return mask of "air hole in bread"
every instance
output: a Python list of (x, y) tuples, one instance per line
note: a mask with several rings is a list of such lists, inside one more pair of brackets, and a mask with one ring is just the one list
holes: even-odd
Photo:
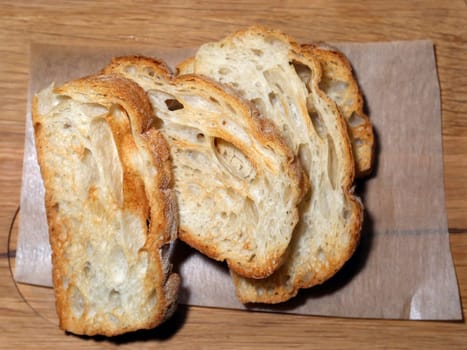
[(181, 103), (176, 99), (167, 99), (164, 101), (169, 111), (174, 111), (179, 110), (184, 108), (183, 104)]
[(121, 296), (119, 291), (115, 289), (112, 289), (109, 294), (109, 302), (113, 308), (117, 307), (121, 305)]
[(217, 113), (222, 113), (222, 108), (218, 100), (214, 98), (206, 98), (199, 95), (198, 91), (197, 94), (188, 94), (178, 95), (179, 100), (186, 104), (192, 110), (197, 110), (206, 112)]
[(348, 222), (351, 217), (352, 213), (352, 209), (347, 206), (345, 208), (344, 206), (343, 213), (343, 218), (345, 222)]
[(233, 106), (231, 104), (227, 103), (223, 106), (227, 107), (228, 111), (229, 109), (230, 114), (235, 115), (237, 113)]
[(53, 106), (55, 106), (60, 103), (64, 102), (68, 100), (71, 100), (71, 97), (66, 95), (56, 95), (54, 100), (53, 102)]
[(357, 137), (354, 141), (354, 144), (356, 148), (361, 147), (363, 144), (364, 146), (364, 143), (362, 139), (358, 138)]
[(325, 252), (322, 247), (319, 247), (316, 254), (317, 257), (320, 262), (326, 262), (326, 258), (327, 254)]
[(155, 73), (155, 71), (150, 67), (144, 67), (144, 72), (148, 75), (152, 77), (154, 77)]
[(102, 105), (97, 103), (86, 103), (81, 105), (81, 111), (89, 118), (94, 118), (100, 116), (105, 116), (109, 111), (109, 109)]
[(125, 73), (130, 74), (128, 75), (132, 75), (136, 74), (137, 70), (137, 68), (133, 65), (126, 65), (123, 69)]
[(319, 84), (320, 89), (324, 91), (332, 100), (339, 104), (342, 102), (343, 96), (345, 96), (345, 92), (348, 88), (348, 83), (340, 80), (322, 79)]
[(365, 124), (365, 120), (357, 113), (354, 110), (351, 115), (348, 121), (349, 126), (353, 128), (355, 128)]
[(222, 75), (229, 75), (227, 74), (231, 73), (231, 69), (227, 67), (221, 67), (218, 69), (218, 73)]
[(159, 118), (154, 115), (153, 118), (153, 122), (152, 126), (156, 129), (160, 130), (161, 129), (164, 127), (164, 122), (163, 120)]
[(79, 318), (81, 317), (84, 311), (85, 306), (84, 303), (84, 299), (82, 294), (80, 290), (75, 286), (71, 286), (69, 293), (70, 293), (70, 298), (71, 310), (73, 314), (74, 317)]
[(278, 101), (278, 97), (276, 93), (271, 91), (268, 95), (269, 101), (272, 106), (276, 105)]
[(249, 197), (246, 197), (245, 200), (244, 205), (244, 209), (243, 213), (248, 220), (248, 222), (255, 226), (258, 222), (259, 218), (258, 209), (256, 204), (254, 200)]
[(267, 109), (262, 98), (253, 98), (255, 99), (251, 99), (250, 102), (257, 107), (257, 108), (261, 113), (266, 114)]
[(147, 300), (148, 307), (151, 309), (155, 307), (157, 303), (157, 294), (155, 290), (153, 290), (150, 294)]
[(151, 225), (151, 219), (149, 218), (146, 219), (146, 225), (148, 231)]
[(279, 85), (278, 81), (281, 81), (281, 77), (283, 76), (284, 72), (280, 69), (281, 67), (277, 67), (271, 68), (266, 70), (262, 73), (266, 81), (268, 82), (269, 86), (275, 86), (280, 93), (284, 92), (280, 85)]
[(252, 164), (246, 156), (235, 146), (229, 142), (220, 138), (215, 138), (213, 143), (214, 149), (216, 156), (219, 162), (228, 173), (238, 178), (250, 181), (254, 179), (256, 175), (256, 171)]
[[(191, 144), (195, 144), (201, 141), (199, 137), (200, 133), (206, 137), (206, 135), (199, 129), (194, 127), (182, 125), (182, 124), (169, 123), (167, 128), (164, 131), (169, 139), (173, 140), (175, 144), (182, 143), (182, 144), (187, 142)], [(172, 152), (173, 154), (177, 154), (188, 153), (192, 152), (192, 148), (186, 149), (181, 149), (177, 147), (173, 147)]]
[(42, 124), (40, 122), (36, 122), (35, 124), (34, 122), (34, 130), (36, 134), (36, 135), (40, 135), (42, 131)]
[(205, 135), (202, 133), (198, 133), (196, 137), (198, 142), (204, 142), (205, 140)]
[(253, 54), (259, 57), (263, 56), (264, 52), (260, 49), (256, 49), (254, 48), (250, 50), (254, 53)]
[(213, 97), (211, 96), (210, 95), (209, 100), (213, 103), (219, 105), (220, 105), (219, 101)]
[(87, 169), (91, 168), (92, 163), (91, 165), (90, 162), (92, 161), (93, 155), (92, 157), (92, 152), (89, 148), (85, 147), (82, 151), (80, 155), (80, 158), (81, 162), (87, 166)]
[(338, 162), (333, 139), (329, 136), (328, 135), (327, 141), (328, 139), (327, 145), (328, 143), (328, 160), (327, 164), (328, 166), (328, 170), (327, 174), (329, 178), (329, 181), (333, 189), (336, 189), (338, 169)]
[(56, 203), (52, 205), (51, 209), (55, 212), (57, 213), (59, 210), (60, 205), (57, 201)]
[(320, 115), (317, 111), (310, 111), (309, 114), (313, 127), (316, 132), (321, 139), (325, 138), (327, 134), (327, 130), (323, 120), (322, 119)]
[(91, 268), (92, 266), (90, 262), (88, 261), (86, 261), (83, 268), (83, 273), (86, 278), (90, 278), (91, 274)]
[(248, 259), (249, 262), (251, 262), (256, 258), (256, 254), (252, 254)]
[(295, 61), (290, 62), (290, 63), (293, 68), (298, 76), (307, 87), (311, 79), (312, 74), (311, 69), (307, 66), (297, 61)]
[(281, 86), (280, 84), (276, 83), (274, 85), (281, 95), (282, 93), (283, 95), (284, 91)]
[(312, 163), (310, 148), (309, 146), (304, 144), (300, 144), (299, 146), (298, 155), (299, 158), (301, 163), (305, 170), (306, 169), (311, 169), (311, 161)]

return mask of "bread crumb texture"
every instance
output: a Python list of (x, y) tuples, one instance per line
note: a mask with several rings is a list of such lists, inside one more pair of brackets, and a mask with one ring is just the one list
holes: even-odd
[[(164, 289), (167, 280), (168, 262), (161, 254), (160, 247), (169, 243), (176, 217), (169, 211), (174, 205), (164, 191), (172, 191), (164, 187), (161, 175), (165, 174), (162, 159), (151, 154), (152, 149), (142, 136), (141, 124), (131, 123), (132, 119), (141, 121), (144, 117), (139, 110), (131, 109), (131, 103), (145, 104), (130, 90), (136, 87), (120, 79), (105, 77), (109, 81), (89, 80), (73, 82), (58, 92), (49, 87), (36, 96), (33, 116), (38, 154), (46, 191), (46, 204), (53, 255), (53, 277), (61, 328), (73, 333), (91, 335), (98, 334), (115, 335), (141, 328), (152, 328), (164, 319), (172, 301), (167, 299)], [(118, 87), (129, 91), (115, 91)], [(163, 138), (159, 133), (152, 136)]]

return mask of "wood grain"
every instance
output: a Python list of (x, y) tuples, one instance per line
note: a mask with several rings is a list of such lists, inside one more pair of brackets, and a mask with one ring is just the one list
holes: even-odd
[[(58, 347), (113, 348), (118, 345), (123, 347), (154, 348), (303, 348), (335, 349), (344, 348), (383, 349), (419, 348), (428, 349), (467, 349), (467, 327), (464, 322), (432, 322), (359, 320), (256, 313), (192, 307), (181, 307), (174, 318), (160, 328), (110, 341), (101, 339), (83, 339), (62, 334), (52, 322), (44, 318), (23, 301), (11, 277), (8, 256), (8, 231), (19, 202), (28, 79), (29, 45), (34, 42), (62, 44), (100, 45), (107, 44), (123, 45), (133, 43), (173, 47), (194, 46), (208, 40), (214, 40), (240, 27), (256, 23), (273, 26), (288, 32), (299, 40), (349, 41), (357, 42), (398, 40), (431, 39), (435, 44), (442, 99), (443, 131), (446, 199), (453, 254), (465, 313), (467, 302), (467, 214), (467, 6), (465, 1), (405, 1), (401, 0), (351, 1), (300, 0), (294, 1), (171, 1), (101, 1), (97, 2), (67, 1), (56, 2), (49, 0), (34, 2), (20, 1), (0, 1), (0, 196), (2, 203), (0, 210), (0, 348), (43, 348)], [(37, 295), (38, 303), (47, 299), (48, 290)]]

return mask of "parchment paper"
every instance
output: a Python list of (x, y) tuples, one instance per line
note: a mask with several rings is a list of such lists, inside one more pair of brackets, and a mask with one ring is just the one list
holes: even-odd
[[(281, 305), (246, 307), (236, 300), (232, 283), (225, 265), (210, 260), (179, 242), (175, 250), (175, 266), (183, 280), (180, 302), (184, 304), (241, 309), (249, 308), (270, 311), (305, 314), (351, 317), (457, 320), (462, 318), (457, 282), (450, 251), (444, 196), (440, 96), (433, 45), (430, 41), (396, 42), (355, 44), (343, 43), (334, 45), (345, 53), (352, 63), (365, 97), (365, 103), (376, 133), (377, 151), (375, 170), (369, 179), (357, 182), (357, 192), (361, 195), (366, 209), (362, 241), (355, 255), (337, 275), (323, 285), (303, 291), (294, 299)], [(15, 277), (20, 282), (51, 286), (50, 252), (43, 200), (43, 188), (35, 153), (30, 113), (28, 112), (26, 123), (26, 133), (19, 233)], [(142, 54), (164, 58), (171, 66), (194, 53), (192, 49), (127, 48), (95, 48), (34, 45), (31, 49), (30, 96), (54, 81), (58, 83), (96, 72), (108, 62), (113, 55)]]

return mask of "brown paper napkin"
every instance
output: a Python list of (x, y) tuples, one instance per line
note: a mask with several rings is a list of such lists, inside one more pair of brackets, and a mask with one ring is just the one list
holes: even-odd
[[(456, 320), (462, 317), (456, 277), (450, 252), (444, 197), (440, 98), (433, 44), (428, 41), (399, 42), (358, 44), (336, 44), (348, 57), (352, 63), (365, 96), (366, 106), (376, 132), (377, 148), (376, 170), (370, 178), (357, 184), (357, 190), (362, 196), (366, 209), (362, 241), (355, 255), (336, 276), (321, 286), (302, 291), (298, 296), (289, 302), (274, 306), (247, 306), (253, 309), (293, 313), (350, 317)], [(20, 227), (16, 261), (15, 279), (20, 282), (51, 286), (50, 252), (43, 200), (43, 187), (36, 158), (29, 110), (27, 117)], [(58, 83), (96, 72), (107, 63), (112, 56), (127, 54), (143, 54), (164, 58), (171, 66), (194, 52), (190, 49), (120, 48), (93, 48), (34, 45), (31, 52), (30, 96), (54, 81)], [(175, 250), (175, 265), (183, 279), (181, 303), (196, 305), (242, 309), (247, 308), (236, 300), (232, 282), (224, 265), (208, 259), (179, 242)]]

